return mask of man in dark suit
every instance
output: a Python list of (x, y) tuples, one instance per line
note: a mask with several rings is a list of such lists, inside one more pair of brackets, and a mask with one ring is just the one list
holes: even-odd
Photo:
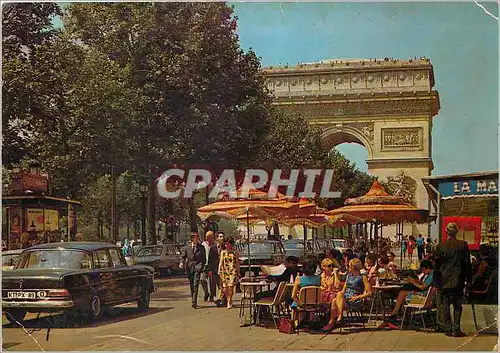
[(200, 243), (198, 232), (192, 232), (191, 237), (191, 242), (187, 246), (183, 248), (181, 259), (180, 268), (185, 268), (187, 276), (189, 280), (192, 299), (192, 307), (196, 309), (197, 307), (197, 301), (200, 278), (205, 266), (206, 260), (206, 256), (204, 247)]
[(204, 293), (204, 301), (214, 302), (216, 295), (218, 280), (219, 253), (217, 245), (214, 240), (214, 232), (208, 231), (205, 236), (205, 240), (202, 244), (205, 250), (206, 258), (206, 262), (204, 271), (201, 277), (201, 283)]
[[(448, 238), (445, 242), (438, 245), (435, 250), (434, 283), (437, 289), (438, 327), (438, 331), (444, 331), (446, 336), (462, 337), (466, 335), (460, 330), (460, 324), (465, 283), (471, 283), (471, 267), (470, 256), (467, 242), (458, 240), (456, 238), (458, 231), (458, 226), (452, 222), (447, 225), (446, 230)], [(451, 318), (450, 305), (453, 305), (454, 311), (453, 324)]]

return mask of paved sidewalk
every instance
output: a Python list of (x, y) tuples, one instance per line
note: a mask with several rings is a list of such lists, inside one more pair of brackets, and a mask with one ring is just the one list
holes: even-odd
[(103, 350), (210, 350), (214, 351), (235, 350), (356, 350), (370, 351), (381, 350), (387, 351), (394, 350), (470, 351), (477, 350), (493, 351), (498, 340), (496, 335), (480, 335), (476, 337), (454, 338), (447, 337), (442, 334), (411, 331), (393, 331), (335, 332), (328, 335), (303, 333), (290, 335), (279, 333), (276, 329), (256, 327), (239, 328), (238, 309), (215, 308), (212, 304), (196, 310), (190, 307), (188, 285), (185, 279), (176, 278), (159, 281), (159, 291), (155, 293), (151, 311), (146, 314), (139, 312), (134, 304), (122, 306), (111, 310), (109, 316), (101, 322), (94, 325), (73, 323), (71, 327), (59, 326), (50, 330), (49, 338), (46, 342), (47, 326), (45, 319), (27, 321), (26, 328), (43, 328), (29, 336), (20, 328), (3, 327), (3, 348), (9, 350), (41, 350), (32, 338), (36, 339), (44, 350), (82, 350), (86, 351)]

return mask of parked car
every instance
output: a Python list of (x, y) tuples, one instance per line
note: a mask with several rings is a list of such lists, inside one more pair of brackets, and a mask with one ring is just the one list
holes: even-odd
[(181, 261), (181, 245), (175, 244), (163, 244), (161, 245), (150, 245), (141, 247), (138, 251), (134, 259), (136, 264), (147, 265), (153, 267), (156, 273), (162, 276), (169, 274), (178, 269)]
[(323, 252), (326, 254), (330, 253), (329, 252), (332, 248), (331, 240), (327, 239), (317, 239), (316, 241), (317, 245), (321, 252)]
[[(278, 265), (284, 262), (287, 255), (287, 253), (283, 245), (280, 241), (252, 241), (249, 243), (240, 243), (238, 249), (239, 253), (241, 277), (243, 277), (247, 271), (253, 271), (255, 275), (259, 275), (261, 265)], [(248, 246), (250, 246), (250, 262), (249, 260), (248, 251)]]
[(16, 265), (18, 261), (23, 250), (21, 249), (16, 249), (18, 250), (3, 251), (2, 254), (2, 271), (7, 270), (13, 270)]
[(103, 308), (128, 302), (137, 302), (138, 307), (142, 309), (148, 309), (150, 304), (150, 295), (154, 290), (153, 275), (153, 268), (141, 265), (127, 266), (120, 248), (113, 244), (84, 242), (66, 242), (41, 244), (24, 250), (14, 270), (2, 272), (2, 307), (8, 319), (22, 322), (27, 312), (84, 312), (94, 319), (99, 319), (103, 312)]
[(343, 253), (347, 248), (347, 241), (344, 239), (333, 239), (333, 244), (334, 248), (338, 250)]

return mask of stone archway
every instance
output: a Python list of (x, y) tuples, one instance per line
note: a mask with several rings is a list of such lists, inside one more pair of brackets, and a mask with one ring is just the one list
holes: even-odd
[(371, 145), (369, 136), (373, 135), (373, 131), (369, 127), (359, 126), (353, 126), (353, 124), (338, 124), (338, 125), (327, 128), (322, 132), (322, 138), (327, 149), (330, 150), (343, 143), (355, 143), (365, 147), (368, 153), (368, 158), (372, 159), (374, 154), (372, 145)]
[(429, 200), (421, 179), (430, 175), (433, 169), (432, 156), (432, 120), (440, 108), (438, 92), (434, 90), (434, 71), (429, 59), (392, 60), (387, 58), (382, 60), (329, 60), (316, 63), (264, 69), (268, 87), (274, 94), (274, 104), (285, 110), (293, 111), (302, 114), (310, 123), (322, 129), (325, 143), (330, 148), (343, 142), (353, 142), (363, 145), (368, 151), (368, 172), (383, 181), (393, 178), (402, 174), (416, 181), (414, 200), (419, 208), (429, 209)]

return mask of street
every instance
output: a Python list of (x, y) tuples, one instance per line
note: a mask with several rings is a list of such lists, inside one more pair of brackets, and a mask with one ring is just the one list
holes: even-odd
[(495, 335), (479, 335), (475, 337), (464, 327), (469, 336), (462, 338), (453, 338), (435, 333), (392, 330), (384, 331), (345, 329), (341, 333), (337, 330), (328, 335), (303, 333), (290, 335), (280, 333), (273, 328), (251, 327), (239, 327), (239, 294), (237, 294), (234, 309), (217, 308), (211, 303), (203, 303), (201, 286), (200, 293), (199, 309), (191, 309), (188, 282), (184, 277), (171, 277), (155, 282), (159, 290), (153, 294), (150, 311), (146, 313), (138, 310), (135, 304), (124, 305), (110, 309), (105, 317), (97, 323), (70, 322), (64, 323), (62, 314), (51, 318), (30, 316), (25, 323), (25, 329), (11, 326), (3, 316), (3, 349), (12, 351), (69, 350), (95, 351), (114, 350), (122, 351), (127, 350), (163, 351), (186, 350), (381, 350), (410, 350), (414, 351), (425, 350), (438, 351), (442, 350), (463, 351), (479, 350), (494, 351), (499, 337)]

